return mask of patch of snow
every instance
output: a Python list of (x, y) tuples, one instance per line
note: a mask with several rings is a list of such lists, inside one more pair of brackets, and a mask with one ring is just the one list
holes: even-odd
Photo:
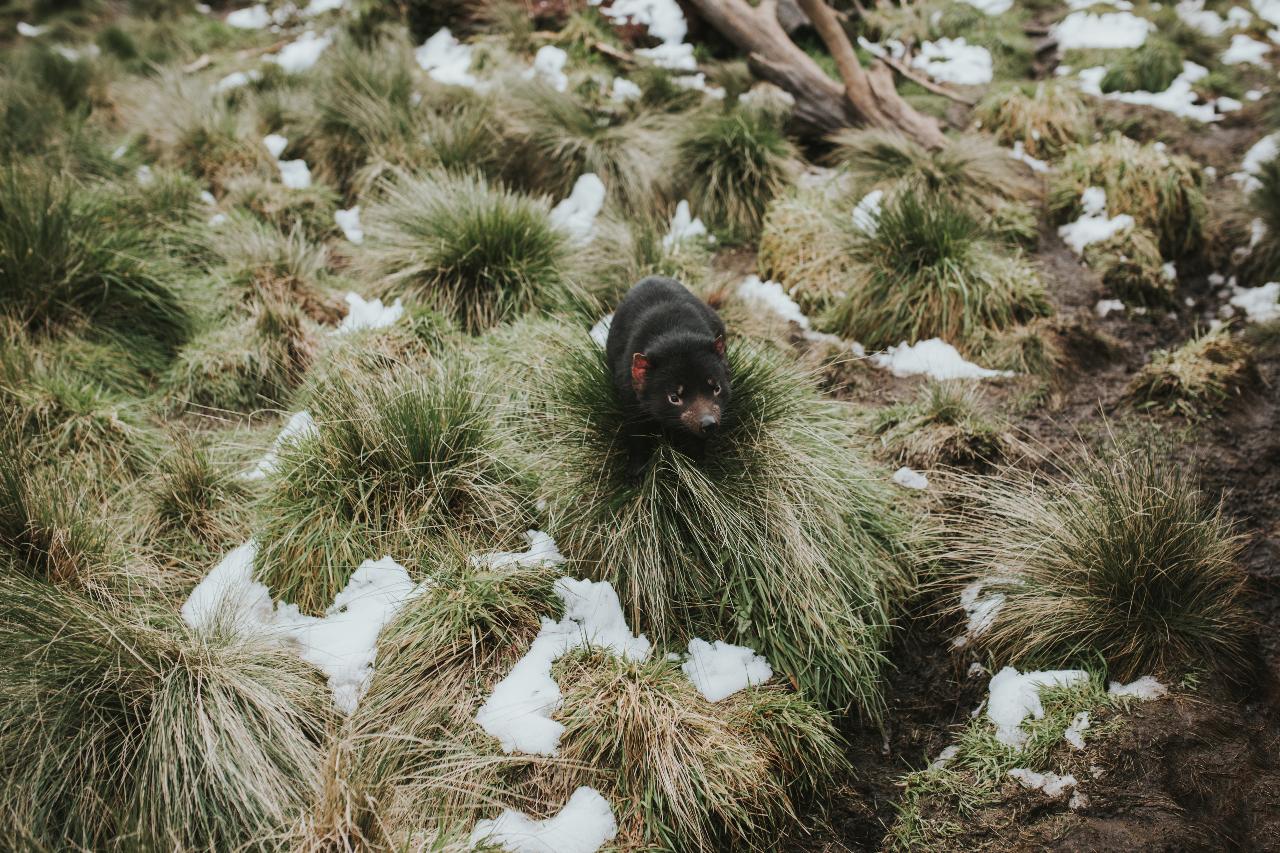
[(986, 673), (987, 671), (983, 664), (978, 661), (972, 661), (966, 672), (967, 677), (975, 677)]
[(582, 244), (590, 242), (595, 233), (595, 220), (604, 205), (606, 197), (606, 189), (600, 178), (594, 173), (585, 173), (576, 180), (569, 196), (557, 204), (550, 213), (551, 224), (569, 234), (575, 242)]
[(124, 157), (128, 152), (128, 144), (121, 144), (112, 151), (110, 156), (113, 161), (118, 161)]
[(1255, 89), (1250, 89), (1245, 92), (1244, 96), (1245, 100), (1252, 102), (1257, 102), (1263, 97), (1264, 93), (1263, 91)]
[[(1214, 105), (1218, 112), (1223, 113), (1235, 112), (1243, 108), (1243, 103), (1236, 99), (1226, 96), (1219, 96), (1214, 101)], [(1213, 167), (1207, 167), (1204, 171), (1212, 178), (1210, 171)]]
[(615, 76), (612, 82), (610, 98), (614, 103), (624, 103), (639, 99), (643, 94), (641, 87), (633, 82), (625, 78)]
[(1073, 811), (1088, 807), (1090, 801), (1088, 795), (1078, 790), (1074, 790), (1068, 804), (1069, 809)]
[(1088, 673), (1082, 670), (1039, 671), (1023, 673), (1007, 665), (990, 680), (988, 693), (987, 718), (995, 725), (997, 741), (1020, 750), (1029, 735), (1020, 726), (1028, 716), (1038, 719), (1044, 718), (1044, 711), (1039, 694), (1043, 687), (1063, 687), (1086, 683), (1089, 678)]
[(472, 48), (459, 42), (447, 27), (439, 30), (415, 50), (415, 59), (421, 68), (431, 77), (438, 82), (470, 88), (479, 88), (479, 81), (469, 71), (472, 60)]
[(228, 625), (238, 630), (250, 630), (270, 623), (273, 616), (273, 605), (268, 587), (254, 579), (253, 568), (258, 548), (257, 542), (251, 539), (225, 554), (222, 558), (191, 592), (181, 608), (181, 616), (188, 626), (197, 630), (214, 625)]
[(964, 359), (953, 346), (936, 337), (908, 346), (905, 341), (896, 347), (890, 347), (884, 352), (871, 355), (872, 362), (877, 366), (892, 371), (895, 376), (902, 377), (923, 374), (937, 380), (958, 379), (975, 379), (1013, 375), (1012, 371), (1000, 371), (983, 368)]
[(664, 250), (670, 251), (684, 241), (700, 237), (708, 236), (707, 228), (700, 218), (692, 217), (688, 200), (682, 200), (678, 203), (676, 211), (671, 220), (668, 232), (663, 238), (662, 243)]
[(78, 48), (71, 47), (64, 45), (55, 45), (51, 47), (53, 51), (68, 61), (75, 62), (87, 58), (95, 58), (100, 55), (101, 49), (95, 44), (90, 43)]
[(1156, 93), (1144, 91), (1102, 93), (1100, 88), (1102, 79), (1106, 76), (1106, 68), (1099, 66), (1081, 70), (1078, 75), (1081, 91), (1096, 97), (1132, 104), (1148, 106), (1170, 112), (1181, 117), (1202, 122), (1215, 122), (1223, 117), (1216, 111), (1213, 103), (1198, 103), (1199, 95), (1193, 90), (1193, 84), (1209, 73), (1205, 67), (1189, 61), (1184, 61), (1183, 70), (1164, 91)]
[(650, 653), (650, 643), (644, 635), (633, 636), (628, 628), (615, 591), (610, 583), (561, 577), (553, 588), (566, 607), (560, 623), (543, 618), (539, 633), (525, 654), (498, 684), (476, 715), (476, 722), (489, 734), (499, 740), (503, 751), (555, 756), (564, 725), (550, 718), (563, 699), (559, 687), (551, 675), (552, 664), (568, 651), (585, 646), (601, 647), (629, 660), (643, 660)]
[(277, 166), (280, 172), (283, 185), (291, 189), (305, 189), (311, 186), (311, 175), (307, 163), (301, 159), (285, 161), (277, 161)]
[(882, 209), (883, 190), (872, 190), (863, 197), (854, 208), (852, 218), (854, 226), (870, 237), (876, 236)]
[(270, 14), (264, 4), (257, 4), (253, 6), (236, 10), (228, 14), (225, 20), (226, 24), (234, 28), (247, 29), (263, 29), (267, 27), (273, 22)]
[(960, 592), (959, 601), (967, 619), (964, 635), (952, 639), (952, 648), (961, 648), (990, 629), (1006, 601), (1006, 594), (997, 592), (982, 596), (983, 590), (990, 585), (1016, 583), (1014, 578), (999, 576), (978, 579), (966, 585)]
[(362, 330), (384, 328), (392, 325), (403, 316), (404, 310), (401, 299), (397, 298), (390, 306), (385, 305), (379, 297), (367, 302), (356, 292), (348, 292), (344, 298), (348, 305), (348, 312), (336, 330), (339, 335)]
[(530, 547), (524, 552), (498, 552), (470, 555), (469, 560), (470, 566), (498, 571), (507, 570), (518, 567), (546, 567), (559, 565), (565, 562), (565, 558), (560, 552), (552, 536), (542, 531), (528, 530), (525, 535)]
[(1036, 158), (1026, 153), (1022, 140), (1019, 140), (1014, 142), (1010, 155), (1014, 159), (1019, 160), (1027, 165), (1034, 171), (1040, 173), (1046, 173), (1050, 171), (1050, 167), (1047, 162)]
[(48, 31), (48, 27), (44, 25), (34, 25), (24, 22), (17, 22), (16, 29), (19, 35), (28, 38), (36, 38), (42, 35)]
[(253, 469), (245, 473), (242, 478), (248, 480), (259, 480), (276, 471), (279, 463), (279, 455), (286, 446), (306, 440), (318, 434), (318, 428), (309, 413), (304, 410), (293, 414), (277, 436), (271, 447)]
[(1275, 26), (1280, 26), (1280, 0), (1252, 0), (1252, 6), (1257, 15), (1267, 22)]
[(1250, 224), (1250, 241), (1248, 247), (1250, 251), (1257, 246), (1266, 235), (1268, 230), (1265, 222), (1260, 218), (1254, 218)]
[(1082, 255), (1088, 245), (1106, 240), (1118, 233), (1134, 226), (1134, 218), (1126, 213), (1109, 219), (1106, 214), (1106, 198), (1105, 191), (1098, 187), (1089, 187), (1082, 192), (1081, 200), (1082, 214), (1078, 219), (1059, 227), (1058, 234), (1077, 255)]
[(356, 205), (349, 209), (342, 209), (336, 210), (334, 215), (335, 223), (342, 231), (347, 240), (354, 244), (358, 245), (363, 243), (364, 235), (360, 220), (360, 206)]
[(256, 70), (232, 72), (220, 79), (213, 87), (215, 92), (221, 94), (247, 85), (261, 79), (261, 72)]
[(288, 139), (280, 134), (271, 133), (266, 136), (261, 140), (271, 155), (273, 159), (278, 159), (287, 147), (288, 143)]
[(568, 79), (563, 70), (568, 59), (567, 52), (553, 45), (544, 45), (537, 51), (532, 67), (523, 73), (525, 79), (538, 79), (560, 92), (566, 91), (568, 84)]
[(1261, 323), (1270, 322), (1280, 318), (1280, 282), (1269, 282), (1261, 286), (1253, 288), (1233, 286), (1233, 294), (1228, 301), (1230, 305), (1243, 311), (1250, 322)]
[(138, 183), (143, 186), (147, 186), (153, 183), (154, 179), (154, 174), (150, 166), (145, 164), (138, 167), (135, 172), (135, 178)]
[(920, 52), (912, 61), (912, 67), (923, 71), (935, 80), (958, 85), (983, 85), (991, 82), (993, 75), (993, 62), (990, 52), (982, 46), (967, 44), (963, 36), (955, 39), (942, 38), (934, 42), (924, 41), (921, 46)]
[(1160, 699), (1167, 695), (1168, 688), (1151, 675), (1143, 676), (1128, 684), (1112, 681), (1108, 688), (1108, 695), (1115, 697), (1130, 697), (1145, 701)]
[(905, 488), (916, 490), (923, 490), (927, 489), (929, 484), (926, 476), (908, 467), (904, 466), (898, 469), (892, 476), (893, 482)]
[(1228, 22), (1216, 12), (1204, 8), (1204, 0), (1182, 0), (1175, 7), (1176, 14), (1182, 22), (1207, 36), (1215, 38), (1224, 34), (1228, 28)]
[(682, 665), (681, 669), (689, 680), (708, 702), (716, 703), (748, 687), (766, 683), (774, 674), (768, 661), (749, 647), (734, 645), (717, 640), (711, 643), (694, 637), (688, 644), (689, 658)]
[(334, 11), (339, 10), (345, 7), (347, 0), (310, 0), (309, 4), (302, 10), (303, 17), (315, 17), (330, 11)]
[(723, 100), (727, 94), (723, 88), (708, 85), (704, 73), (699, 72), (695, 74), (678, 76), (671, 79), (674, 83), (682, 88), (699, 91), (715, 100)]
[(209, 190), (203, 190), (200, 194), (200, 200), (205, 204), (209, 206), (215, 206), (217, 202), (216, 198)]
[(757, 275), (748, 275), (738, 286), (736, 294), (739, 299), (757, 308), (763, 308), (779, 316), (784, 320), (796, 323), (802, 329), (809, 329), (811, 320), (805, 316), (796, 302), (786, 293), (777, 281), (762, 281)]
[(1120, 299), (1100, 299), (1095, 306), (1095, 312), (1099, 317), (1104, 319), (1110, 314), (1114, 312), (1123, 312), (1125, 309), (1125, 305)]
[[(683, 43), (687, 33), (687, 25), (683, 13), (675, 0), (615, 0), (599, 10), (601, 14), (608, 18), (616, 25), (632, 24), (646, 27), (649, 35), (662, 43), (656, 47), (636, 50), (636, 54), (650, 60), (660, 67), (678, 70), (696, 70), (696, 63), (692, 51), (692, 45)], [(602, 0), (589, 0), (591, 6), (601, 6)]]
[(944, 748), (939, 754), (928, 766), (928, 770), (935, 770), (944, 768), (959, 753), (959, 746), (953, 744)]
[(693, 53), (693, 45), (685, 43), (671, 43), (667, 42), (652, 48), (643, 48), (635, 50), (635, 54), (652, 62), (655, 66), (671, 70), (694, 71), (697, 67), (697, 63)]
[(1013, 5), (1013, 0), (962, 0), (990, 16), (1002, 15), (1009, 11)]
[(1059, 51), (1075, 49), (1116, 49), (1135, 48), (1141, 46), (1155, 26), (1151, 21), (1128, 12), (1111, 12), (1100, 14), (1076, 10), (1051, 28), (1051, 35), (1057, 39)]
[(603, 348), (607, 345), (607, 342), (613, 314), (610, 313), (597, 322), (592, 328), (589, 333), (592, 340), (598, 345)]
[(1076, 751), (1085, 749), (1084, 732), (1090, 727), (1090, 714), (1086, 711), (1081, 711), (1076, 714), (1067, 728), (1064, 732), (1064, 738)]
[(876, 57), (883, 58), (887, 56), (896, 59), (902, 59), (906, 53), (906, 45), (898, 39), (889, 39), (881, 43), (871, 41), (862, 36), (858, 36), (858, 43), (864, 50)]
[(1024, 788), (1041, 790), (1044, 794), (1053, 799), (1058, 799), (1064, 796), (1068, 790), (1075, 788), (1078, 784), (1076, 778), (1071, 774), (1059, 775), (1052, 772), (1039, 773), (1023, 768), (1015, 768), (1008, 771), (1009, 776), (1019, 782)]
[(279, 53), (265, 57), (265, 61), (275, 63), (287, 73), (294, 74), (305, 72), (314, 66), (323, 52), (332, 44), (332, 36), (304, 33), (300, 38), (282, 48)]
[(1244, 34), (1234, 34), (1229, 47), (1222, 55), (1220, 60), (1226, 65), (1245, 64), (1251, 64), (1263, 67), (1270, 66), (1265, 58), (1272, 48), (1270, 44), (1256, 40)]
[(1255, 191), (1261, 187), (1261, 183), (1258, 179), (1264, 165), (1275, 159), (1280, 150), (1280, 133), (1273, 133), (1259, 139), (1246, 153), (1241, 164), (1241, 171), (1232, 174), (1231, 177), (1239, 183), (1244, 191), (1249, 192)]
[(593, 853), (617, 836), (617, 825), (611, 807), (599, 792), (590, 787), (583, 786), (576, 789), (563, 809), (552, 818), (537, 821), (518, 811), (507, 809), (496, 819), (478, 820), (469, 839), (469, 847), (496, 846), (513, 853)]
[(228, 218), (226, 214), (219, 212), (214, 215), (208, 220), (207, 225), (210, 227), (218, 227), (225, 223)]

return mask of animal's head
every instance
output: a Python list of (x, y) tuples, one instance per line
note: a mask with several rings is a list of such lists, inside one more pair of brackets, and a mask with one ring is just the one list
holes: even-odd
[(655, 351), (632, 354), (631, 371), (632, 385), (641, 408), (652, 418), (668, 428), (706, 437), (718, 431), (731, 397), (730, 377), (725, 356), (725, 341), (721, 335), (712, 342), (702, 341), (665, 346)]

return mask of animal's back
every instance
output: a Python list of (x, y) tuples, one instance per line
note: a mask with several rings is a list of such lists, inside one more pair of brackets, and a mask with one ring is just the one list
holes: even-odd
[(619, 304), (612, 320), (606, 346), (606, 355), (615, 384), (623, 392), (631, 387), (631, 360), (633, 353), (646, 352), (672, 345), (678, 346), (682, 340), (692, 344), (712, 341), (724, 332), (723, 323), (715, 312), (680, 282), (666, 277), (650, 276), (635, 284)]

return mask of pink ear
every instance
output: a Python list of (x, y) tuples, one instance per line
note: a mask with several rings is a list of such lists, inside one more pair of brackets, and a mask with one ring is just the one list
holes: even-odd
[(632, 358), (631, 373), (632, 382), (634, 391), (638, 394), (643, 390), (647, 377), (650, 366), (650, 362), (647, 356), (642, 353), (634, 353)]
[(713, 347), (717, 355), (722, 358), (725, 356), (725, 343), (723, 335), (719, 335), (714, 339)]

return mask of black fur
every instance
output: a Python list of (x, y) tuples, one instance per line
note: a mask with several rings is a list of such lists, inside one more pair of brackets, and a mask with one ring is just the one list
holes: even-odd
[[(724, 353), (725, 326), (718, 314), (680, 283), (670, 278), (653, 276), (640, 280), (625, 296), (614, 313), (606, 346), (607, 360), (616, 391), (639, 421), (648, 421), (677, 436), (709, 437), (717, 430), (731, 400), (731, 381)], [(638, 363), (646, 366), (638, 372), (632, 369)], [(632, 380), (642, 378), (640, 387)]]

